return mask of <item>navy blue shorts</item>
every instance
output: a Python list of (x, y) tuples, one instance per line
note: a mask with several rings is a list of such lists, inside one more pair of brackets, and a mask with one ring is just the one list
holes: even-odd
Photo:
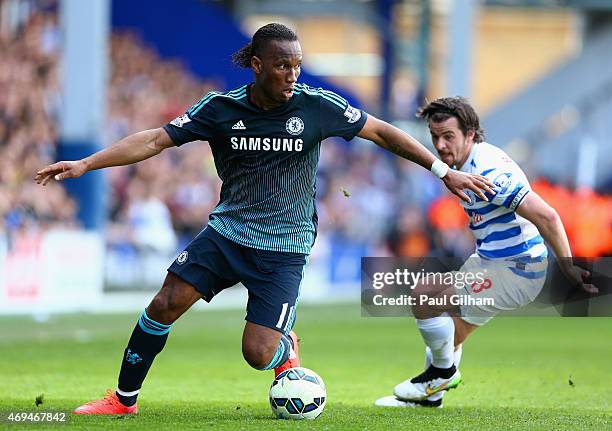
[(206, 302), (210, 302), (215, 295), (227, 288), (241, 282), (248, 289), (248, 299), (246, 321), (265, 326), (284, 333), (290, 332), (295, 322), (295, 313), (307, 255), (297, 253), (266, 251), (242, 246), (224, 237), (209, 226), (198, 235), (167, 269), (195, 287)]

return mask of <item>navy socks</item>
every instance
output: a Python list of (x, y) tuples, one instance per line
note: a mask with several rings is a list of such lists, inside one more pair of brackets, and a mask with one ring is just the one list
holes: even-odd
[(119, 379), (117, 395), (122, 404), (129, 406), (135, 404), (140, 389), (149, 369), (158, 353), (162, 350), (166, 342), (171, 325), (162, 324), (149, 318), (145, 310), (141, 316), (133, 331), (127, 346), (124, 352)]

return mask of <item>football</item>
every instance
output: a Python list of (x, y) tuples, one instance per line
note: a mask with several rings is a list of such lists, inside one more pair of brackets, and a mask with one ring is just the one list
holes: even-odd
[(326, 402), (326, 390), (325, 385), (321, 377), (316, 373), (309, 369), (301, 367), (296, 367), (285, 371), (279, 374), (272, 383), (269, 393), (269, 397), (271, 408), (276, 417), (282, 419), (315, 419), (323, 412)]

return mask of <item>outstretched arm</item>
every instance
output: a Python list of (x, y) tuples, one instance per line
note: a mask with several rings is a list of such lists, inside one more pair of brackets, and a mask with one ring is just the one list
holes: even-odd
[(590, 293), (597, 293), (598, 289), (593, 284), (585, 284), (584, 279), (589, 276), (589, 272), (573, 264), (571, 251), (568, 239), (562, 222), (556, 210), (550, 206), (534, 191), (530, 191), (516, 209), (516, 213), (530, 221), (535, 225), (547, 244), (549, 244), (558, 260), (561, 269), (568, 279), (577, 286)]
[[(370, 140), (385, 149), (414, 162), (429, 170), (437, 159), (430, 151), (414, 138), (401, 130), (368, 114), (367, 121), (357, 136)], [(450, 170), (440, 178), (449, 190), (467, 203), (471, 200), (463, 190), (470, 189), (483, 200), (488, 201), (484, 193), (494, 194), (492, 189), (494, 185), (489, 180), (482, 176)]]
[(165, 149), (175, 145), (164, 129), (159, 128), (139, 132), (126, 137), (109, 147), (95, 153), (83, 159), (75, 161), (61, 161), (48, 166), (37, 172), (34, 180), (39, 184), (45, 185), (53, 178), (58, 181), (68, 178), (76, 178), (91, 170), (99, 169), (114, 166), (129, 165), (146, 159), (156, 155)]

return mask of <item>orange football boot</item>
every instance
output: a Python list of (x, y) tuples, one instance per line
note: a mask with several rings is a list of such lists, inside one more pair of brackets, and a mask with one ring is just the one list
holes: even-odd
[(75, 414), (96, 414), (102, 415), (104, 414), (115, 415), (138, 414), (138, 408), (137, 403), (129, 407), (122, 404), (119, 400), (115, 392), (109, 389), (108, 389), (105, 396), (102, 399), (89, 402), (76, 408), (72, 413)]

